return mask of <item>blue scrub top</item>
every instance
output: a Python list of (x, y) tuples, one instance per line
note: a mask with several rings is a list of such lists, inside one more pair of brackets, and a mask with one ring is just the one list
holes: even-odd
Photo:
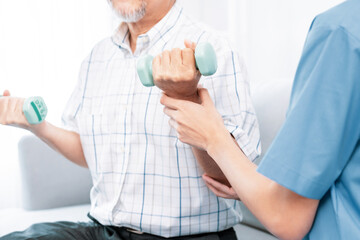
[(349, 0), (314, 18), (309, 32), (295, 78), (289, 107), (286, 120), (279, 133), (258, 168), (258, 172), (299, 194), (308, 198), (321, 199), (312, 228), (305, 239), (346, 239), (360, 239), (360, 0)]

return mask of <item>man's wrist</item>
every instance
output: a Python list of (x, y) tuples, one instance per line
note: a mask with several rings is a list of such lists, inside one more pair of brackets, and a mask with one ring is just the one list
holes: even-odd
[(200, 97), (197, 92), (193, 95), (189, 96), (184, 96), (180, 99), (184, 100), (191, 101), (198, 104), (201, 104), (201, 100)]
[(37, 136), (39, 136), (39, 137), (44, 134), (48, 125), (47, 121), (42, 121), (44, 122), (35, 125), (31, 125), (28, 130)]
[(194, 94), (188, 95), (172, 94), (166, 94), (170, 97), (176, 98), (177, 99), (189, 101), (199, 104), (201, 104), (201, 100), (197, 90), (196, 91)]

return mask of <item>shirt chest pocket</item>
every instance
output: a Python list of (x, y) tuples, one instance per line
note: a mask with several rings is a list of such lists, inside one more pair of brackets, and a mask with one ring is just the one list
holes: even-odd
[(82, 146), (87, 163), (92, 173), (102, 173), (116, 171), (116, 166), (114, 166), (119, 160), (122, 144), (119, 137), (121, 133), (119, 118), (114, 114), (88, 114), (80, 114), (77, 118)]

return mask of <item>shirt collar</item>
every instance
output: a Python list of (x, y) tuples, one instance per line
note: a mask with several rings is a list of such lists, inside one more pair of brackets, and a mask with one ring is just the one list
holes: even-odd
[[(147, 32), (138, 36), (137, 43), (136, 52), (140, 53), (145, 49), (153, 45), (160, 40), (165, 42), (168, 37), (169, 33), (175, 27), (178, 22), (183, 10), (179, 4), (177, 0), (168, 13), (155, 25)], [(129, 30), (127, 24), (123, 22), (119, 26), (115, 31), (112, 37), (113, 43), (121, 48), (130, 50), (129, 35)]]

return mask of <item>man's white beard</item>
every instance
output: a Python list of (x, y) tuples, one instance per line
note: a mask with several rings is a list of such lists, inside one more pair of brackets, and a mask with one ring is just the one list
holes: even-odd
[(111, 2), (110, 2), (112, 9), (116, 16), (120, 18), (122, 22), (136, 22), (143, 18), (145, 16), (146, 10), (146, 5), (147, 5), (145, 1), (142, 1), (141, 6), (137, 9), (134, 10), (130, 12), (125, 10), (119, 10), (114, 8)]

